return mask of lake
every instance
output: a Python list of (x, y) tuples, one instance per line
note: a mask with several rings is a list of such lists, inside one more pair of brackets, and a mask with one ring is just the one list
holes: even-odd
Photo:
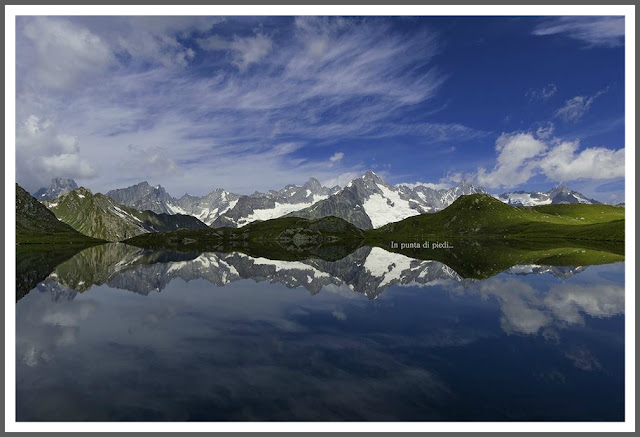
[(16, 314), (17, 421), (624, 421), (624, 276), (625, 262), (585, 266), (517, 265), (484, 279), (465, 278), (441, 262), (411, 258), (379, 248), (362, 247), (336, 262), (317, 259), (275, 260), (238, 253), (198, 253), (156, 252), (116, 243), (86, 248), (73, 255), (19, 257)]

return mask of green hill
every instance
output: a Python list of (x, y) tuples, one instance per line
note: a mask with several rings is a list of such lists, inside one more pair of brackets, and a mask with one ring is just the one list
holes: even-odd
[(486, 194), (475, 194), (460, 197), (449, 207), (436, 213), (419, 215), (367, 232), (367, 241), (408, 241), (444, 238), (457, 238), (490, 239), (501, 238), (521, 239), (540, 238), (546, 239), (553, 238), (616, 241), (624, 241), (624, 209), (607, 205), (553, 205), (533, 207), (516, 207), (508, 205)]
[(16, 183), (16, 243), (21, 244), (67, 244), (71, 243), (84, 244), (94, 244), (100, 241), (84, 235), (58, 219), (55, 214), (39, 202), (20, 186)]
[(81, 187), (50, 201), (45, 201), (45, 205), (61, 220), (83, 234), (110, 241), (120, 241), (140, 234), (154, 232), (163, 232), (180, 229), (208, 229), (208, 226), (192, 216), (178, 214), (174, 215), (164, 214), (157, 214), (151, 211), (138, 211), (132, 208), (121, 205), (111, 198), (99, 193), (93, 194), (90, 190)]

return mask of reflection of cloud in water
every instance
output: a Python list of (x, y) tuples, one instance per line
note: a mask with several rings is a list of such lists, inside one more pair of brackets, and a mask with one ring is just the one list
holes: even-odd
[(506, 333), (536, 334), (545, 327), (567, 324), (584, 324), (584, 314), (594, 317), (609, 317), (624, 313), (624, 286), (611, 284), (589, 285), (570, 283), (565, 283), (553, 285), (547, 290), (542, 291), (536, 289), (530, 284), (522, 280), (511, 278), (490, 278), (465, 289), (457, 288), (458, 292), (478, 293), (484, 298), (492, 297), (498, 299), (502, 309), (501, 325)]
[[(20, 306), (19, 317), (16, 318), (16, 352), (18, 359), (22, 359), (27, 365), (33, 367), (42, 362), (47, 362), (55, 358), (59, 348), (65, 348), (75, 344), (80, 325), (97, 311), (99, 306), (95, 300), (75, 300), (71, 299), (59, 300), (52, 300), (64, 293), (63, 287), (51, 281), (46, 281), (51, 283), (49, 287), (40, 287), (41, 291), (29, 293), (24, 299), (27, 303)], [(76, 296), (72, 290), (67, 290), (67, 295)]]
[(601, 369), (601, 365), (597, 359), (589, 350), (584, 347), (573, 347), (564, 355), (573, 362), (576, 367), (582, 370), (589, 371), (597, 370)]
[[(264, 285), (245, 281), (215, 290), (202, 281), (174, 286), (153, 298), (119, 293), (105, 288), (94, 290), (99, 305), (84, 295), (72, 302), (54, 303), (44, 293), (32, 294), (21, 301), (18, 335), (26, 365), (20, 371), (23, 376), (46, 370), (48, 378), (25, 378), (34, 385), (22, 385), (23, 392), (38, 392), (38, 408), (54, 405), (63, 393), (92, 393), (83, 404), (74, 397), (75, 406), (62, 405), (55, 413), (60, 421), (71, 416), (106, 420), (117, 398), (117, 410), (140, 414), (160, 420), (324, 420), (393, 420), (416, 418), (437, 419), (442, 408), (451, 398), (450, 389), (423, 365), (397, 355), (393, 350), (403, 341), (412, 341), (414, 349), (422, 344), (422, 338), (411, 339), (398, 332), (379, 337), (368, 333), (341, 329), (348, 312), (371, 304), (367, 299), (345, 300), (334, 294), (312, 297), (273, 285), (266, 294)], [(70, 352), (60, 349), (67, 341), (62, 333), (52, 334), (52, 325), (42, 324), (43, 319), (63, 322), (83, 331), (82, 338)], [(73, 308), (81, 314), (77, 322), (60, 316)], [(30, 370), (30, 366), (41, 365), (55, 356), (55, 366)], [(408, 397), (418, 404), (400, 407)], [(63, 376), (74, 374), (71, 387)], [(29, 414), (51, 414), (31, 410)]]

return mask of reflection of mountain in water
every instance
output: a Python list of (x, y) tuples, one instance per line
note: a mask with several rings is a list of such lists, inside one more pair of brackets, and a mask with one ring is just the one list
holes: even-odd
[[(454, 269), (438, 261), (416, 259), (376, 247), (361, 247), (338, 261), (328, 261), (314, 258), (299, 260), (274, 260), (258, 256), (250, 256), (241, 252), (223, 253), (218, 252), (196, 253), (146, 250), (120, 243), (111, 243), (85, 249), (56, 267), (47, 278), (72, 290), (83, 292), (95, 285), (106, 285), (146, 295), (153, 291), (161, 291), (174, 279), (179, 278), (185, 281), (204, 279), (218, 286), (243, 279), (249, 279), (259, 282), (279, 283), (291, 288), (303, 287), (314, 295), (327, 286), (344, 287), (374, 300), (391, 285), (433, 285), (445, 283), (459, 283), (466, 286), (478, 280), (462, 278)], [(587, 267), (553, 266), (531, 264), (511, 267), (506, 273), (516, 275), (539, 274), (547, 273), (565, 279), (584, 270)]]
[(345, 286), (370, 298), (375, 298), (388, 287), (395, 284), (426, 284), (447, 281), (463, 282), (462, 278), (450, 268), (439, 262), (412, 259), (400, 254), (390, 253), (378, 248), (362, 247), (339, 261), (333, 262), (315, 259), (300, 261), (282, 261), (250, 256), (240, 253), (215, 253), (189, 254), (174, 252), (154, 252), (116, 243), (85, 250), (72, 259), (58, 266), (49, 278), (78, 291), (86, 291), (93, 285), (107, 284), (112, 287), (125, 289), (146, 295), (153, 291), (161, 291), (176, 277), (186, 281), (204, 279), (218, 286), (242, 279), (249, 279), (259, 282), (279, 283), (291, 288), (303, 287), (314, 295), (328, 285)]
[(78, 293), (88, 290), (94, 285), (106, 285), (146, 295), (153, 291), (162, 291), (174, 278), (188, 281), (203, 279), (220, 287), (240, 279), (282, 284), (290, 288), (305, 288), (313, 295), (328, 287), (347, 289), (374, 299), (392, 285), (411, 286), (444, 285), (450, 292), (476, 295), (497, 300), (501, 308), (501, 325), (504, 331), (511, 333), (552, 335), (556, 326), (584, 323), (584, 314), (594, 317), (609, 317), (624, 313), (624, 285), (601, 285), (585, 286), (562, 281), (542, 293), (524, 280), (523, 275), (549, 274), (564, 280), (584, 271), (587, 267), (549, 266), (532, 264), (515, 266), (505, 271), (505, 275), (482, 280), (463, 278), (447, 265), (436, 261), (414, 259), (378, 248), (362, 247), (339, 261), (327, 261), (316, 259), (297, 261), (272, 260), (239, 253), (187, 253), (144, 250), (120, 243), (113, 243), (88, 248), (58, 266), (35, 290), (49, 293), (54, 302), (72, 301)]
[(588, 266), (550, 266), (530, 264), (531, 265), (521, 265), (515, 266), (505, 271), (505, 273), (519, 275), (528, 275), (533, 274), (538, 275), (547, 273), (559, 278), (567, 279), (572, 276), (584, 271)]

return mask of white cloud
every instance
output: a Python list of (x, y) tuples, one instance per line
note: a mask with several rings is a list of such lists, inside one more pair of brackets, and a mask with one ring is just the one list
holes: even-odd
[(489, 188), (507, 185), (516, 186), (528, 181), (533, 175), (536, 168), (536, 164), (533, 158), (538, 156), (544, 152), (547, 148), (546, 144), (534, 138), (531, 134), (525, 133), (516, 133), (512, 134), (503, 134), (496, 140), (497, 162), (495, 166), (492, 170), (487, 172), (483, 167), (479, 169), (475, 178), (478, 183)]
[(64, 90), (77, 87), (87, 79), (92, 79), (114, 62), (115, 58), (108, 46), (101, 38), (85, 28), (59, 18), (41, 17), (35, 17), (24, 25), (21, 30), (26, 44), (18, 49), (29, 52), (29, 56), (17, 56), (17, 68), (34, 76), (35, 84), (58, 90)]
[(536, 89), (532, 88), (528, 90), (525, 94), (531, 101), (536, 100), (541, 100), (545, 101), (547, 100), (557, 93), (557, 86), (552, 83), (545, 86), (540, 89)]
[(561, 118), (566, 121), (575, 122), (581, 119), (588, 111), (592, 105), (595, 99), (608, 91), (608, 89), (598, 91), (594, 96), (577, 96), (570, 99), (565, 102), (564, 106), (560, 108), (555, 112), (555, 116)]
[(614, 47), (624, 45), (625, 27), (625, 17), (605, 16), (603, 17), (560, 17), (548, 20), (536, 26), (533, 32), (534, 35), (544, 35), (563, 34), (571, 38), (584, 42), (589, 47), (601, 46), (606, 47)]
[(342, 152), (336, 152), (336, 153), (332, 155), (329, 159), (331, 163), (337, 162), (342, 160), (344, 156), (344, 153)]
[(259, 34), (253, 37), (243, 38), (236, 38), (231, 44), (232, 49), (238, 53), (234, 57), (233, 62), (243, 73), (252, 64), (257, 63), (263, 59), (272, 49), (272, 42), (270, 38), (264, 35)]
[(555, 127), (553, 122), (549, 122), (544, 125), (539, 126), (536, 130), (536, 136), (540, 139), (544, 140), (551, 137), (553, 135)]
[(59, 131), (51, 120), (43, 120), (33, 114), (16, 127), (16, 167), (17, 177), (26, 189), (33, 190), (45, 185), (52, 177), (62, 177), (84, 179), (96, 177), (96, 170), (88, 161), (81, 157), (78, 139), (74, 136)]
[(509, 187), (515, 187), (524, 183), (537, 174), (541, 174), (554, 181), (563, 182), (585, 179), (610, 179), (624, 177), (624, 148), (617, 150), (598, 147), (585, 148), (579, 152), (580, 145), (579, 141), (570, 142), (553, 139), (546, 142), (540, 139), (535, 139), (532, 133), (512, 133), (501, 135), (496, 142), (497, 160), (496, 164), (492, 170), (488, 171), (484, 168), (479, 168), (476, 174), (468, 175), (468, 178), (488, 188)]
[[(139, 17), (73, 17), (45, 19), (44, 24), (61, 23), (75, 30), (82, 29), (100, 40), (100, 53), (108, 55), (110, 62), (83, 74), (93, 80), (88, 87), (77, 75), (75, 87), (70, 83), (64, 94), (52, 92), (51, 87), (34, 90), (33, 84), (42, 82), (32, 73), (50, 65), (35, 55), (32, 41), (22, 33), (17, 35), (18, 63), (25, 67), (17, 77), (17, 118), (26, 120), (33, 113), (55, 121), (57, 133), (73, 136), (83, 149), (74, 153), (80, 158), (62, 157), (41, 162), (75, 175), (89, 175), (88, 167), (96, 170), (90, 188), (99, 192), (141, 179), (144, 172), (159, 174), (164, 164), (169, 169), (160, 182), (172, 191), (203, 194), (217, 186), (244, 192), (305, 181), (310, 175), (322, 180), (340, 179), (343, 174), (362, 172), (359, 165), (346, 165), (343, 158), (328, 165), (326, 159), (305, 160), (281, 144), (295, 141), (297, 148), (354, 138), (377, 138), (419, 134), (430, 141), (461, 141), (487, 134), (458, 124), (419, 122), (402, 125), (388, 118), (432, 98), (446, 77), (431, 65), (431, 59), (438, 51), (438, 41), (430, 31), (409, 34), (397, 31), (385, 20), (374, 18), (351, 19), (312, 17), (290, 20), (275, 33), (267, 26), (248, 37), (218, 32), (215, 19), (195, 21), (183, 17), (150, 19)], [(28, 146), (24, 152), (17, 151), (18, 182), (31, 184), (36, 177)], [(33, 140), (23, 131), (17, 135), (17, 146)], [(142, 149), (150, 160), (156, 154), (166, 159), (149, 162), (138, 159)], [(19, 18), (22, 28), (36, 22), (30, 18)], [(227, 55), (201, 52), (205, 49), (229, 51)], [(212, 32), (222, 36), (204, 38)], [(192, 48), (187, 41), (198, 41)]]
[(357, 178), (362, 176), (362, 169), (357, 171), (353, 171), (342, 173), (335, 177), (329, 178), (320, 179), (322, 185), (329, 187), (337, 186), (344, 187), (350, 182)]
[(209, 51), (215, 51), (230, 50), (232, 53), (231, 61), (241, 72), (245, 72), (251, 65), (259, 62), (265, 58), (273, 48), (273, 41), (267, 35), (257, 34), (255, 36), (247, 37), (242, 37), (236, 36), (231, 40), (227, 40), (217, 35), (212, 35), (205, 38), (201, 38), (197, 40), (199, 46), (203, 49)]
[(400, 183), (395, 186), (405, 186), (412, 189), (417, 187), (422, 186), (436, 190), (447, 189), (451, 187), (451, 183), (447, 182), (432, 183), (428, 182), (416, 182), (414, 183)]
[(625, 176), (625, 149), (613, 150), (600, 147), (588, 148), (578, 152), (579, 141), (563, 142), (553, 147), (539, 162), (539, 167), (548, 178), (558, 181), (567, 181), (579, 179), (607, 179)]

